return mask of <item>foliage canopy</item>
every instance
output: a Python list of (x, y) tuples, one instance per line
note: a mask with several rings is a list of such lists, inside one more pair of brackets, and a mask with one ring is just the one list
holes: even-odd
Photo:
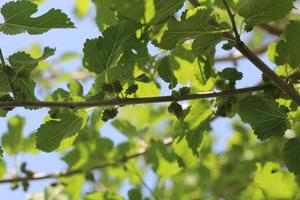
[[(52, 63), (47, 59), (55, 54), (55, 48), (36, 46), (29, 50), (16, 52), (5, 59), (0, 48), (0, 117), (4, 117), (17, 107), (23, 107), (33, 113), (44, 107), (49, 109), (48, 115), (34, 133), (25, 136), (23, 130), (26, 122), (31, 120), (18, 115), (9, 119), (6, 132), (2, 134), (0, 153), (0, 184), (10, 183), (12, 189), (22, 188), (27, 191), (32, 181), (44, 179), (55, 179), (54, 183), (45, 188), (44, 193), (29, 194), (29, 200), (58, 199), (103, 199), (107, 200), (126, 199), (132, 200), (165, 199), (299, 199), (300, 153), (300, 60), (299, 56), (300, 42), (300, 29), (299, 12), (295, 12), (299, 4), (294, 0), (98, 0), (76, 0), (74, 12), (78, 18), (84, 18), (89, 12), (93, 3), (96, 10), (95, 22), (101, 32), (100, 37), (87, 39), (80, 54), (68, 53), (59, 56), (58, 62), (82, 58), (82, 67), (78, 71), (82, 76), (76, 78), (73, 74), (53, 74), (54, 79), (46, 79), (45, 74), (51, 74)], [(47, 12), (37, 14), (38, 5), (44, 1), (15, 0), (6, 2), (1, 8), (0, 32), (7, 35), (28, 34), (34, 37), (57, 28), (64, 29), (77, 27), (61, 9), (49, 8)], [(68, 166), (65, 172), (45, 174), (34, 172), (26, 166), (26, 161), (16, 165), (16, 169), (12, 177), (7, 173), (6, 158), (24, 153), (35, 154), (43, 152), (57, 152)], [(231, 119), (233, 131), (224, 150), (217, 153), (214, 149), (215, 139), (212, 133), (212, 122), (221, 118)], [(238, 82), (246, 77), (251, 77), (251, 73), (241, 73), (238, 59), (247, 59), (264, 73), (260, 83), (249, 88), (237, 88)], [(112, 139), (103, 136), (100, 130), (106, 122), (127, 138), (124, 142), (116, 144)], [(118, 193), (125, 183), (131, 187), (126, 197)], [(272, 71), (259, 54), (267, 54), (267, 60), (277, 66)], [(67, 84), (66, 89), (60, 88), (53, 90), (54, 85), (62, 81)], [(150, 171), (155, 180), (150, 188), (147, 177)], [(227, 50), (225, 57), (217, 57), (215, 52), (221, 50)], [(40, 98), (36, 87), (42, 88), (47, 94)], [(86, 79), (93, 80), (93, 85), (88, 88)], [(89, 182), (91, 186), (86, 192), (84, 185)], [(216, 67), (216, 62), (224, 62), (221, 67)], [(235, 49), (241, 54), (232, 54)]]

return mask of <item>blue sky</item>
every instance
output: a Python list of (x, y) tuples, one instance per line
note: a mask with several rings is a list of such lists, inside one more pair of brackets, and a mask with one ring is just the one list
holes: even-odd
[[(95, 16), (95, 12), (94, 7), (88, 16), (82, 20), (78, 20), (73, 14), (74, 1), (49, 0), (40, 6), (39, 13), (41, 14), (53, 7), (61, 9), (69, 15), (76, 26), (76, 29), (60, 30), (52, 30), (44, 34), (31, 36), (27, 34), (23, 34), (12, 36), (4, 35), (0, 33), (0, 46), (3, 51), (5, 58), (18, 51), (30, 47), (33, 43), (37, 43), (43, 46), (55, 47), (57, 56), (68, 51), (72, 51), (81, 52), (84, 43), (87, 38), (95, 38), (100, 34), (93, 20)], [(23, 161), (27, 161), (29, 168), (35, 171), (44, 173), (65, 170), (68, 166), (59, 159), (59, 155), (55, 153), (42, 153), (38, 155), (20, 155), (18, 159)], [(0, 136), (6, 131), (6, 128), (7, 119), (13, 116), (18, 115), (26, 117), (27, 121), (24, 133), (26, 136), (38, 128), (42, 122), (44, 117), (47, 113), (49, 109), (43, 109), (36, 111), (31, 111), (18, 108), (8, 114), (7, 118), (0, 118)], [(217, 119), (213, 124), (213, 133), (218, 139), (215, 148), (216, 151), (220, 151), (224, 149), (224, 143), (230, 134), (230, 119)], [(251, 63), (244, 61), (239, 61), (239, 70), (249, 75), (237, 83), (239, 87), (250, 86), (255, 85), (262, 78), (260, 73)], [(20, 189), (13, 191), (9, 190), (10, 185), (0, 185), (0, 190), (1, 198), (16, 200), (26, 199), (26, 194)], [(119, 141), (125, 138), (107, 124), (101, 129), (102, 134), (108, 136), (108, 135), (112, 136), (115, 141)], [(47, 184), (51, 183), (55, 180), (47, 180), (43, 181), (36, 181), (31, 183), (29, 192), (41, 192)], [(76, 61), (62, 66), (64, 70), (71, 71), (76, 70), (77, 66), (81, 66), (81, 60)], [(7, 161), (7, 166), (11, 168), (14, 166), (15, 158), (5, 156), (5, 160)], [(221, 63), (217, 65), (219, 69), (232, 66), (232, 63)], [(217, 55), (222, 56), (225, 52), (219, 48), (218, 49)], [(153, 176), (149, 175), (146, 181), (153, 182)], [(4, 0), (0, 1), (0, 6), (9, 1)], [(126, 189), (129, 186), (125, 186), (121, 193), (126, 193)], [(0, 17), (0, 23), (4, 20)]]

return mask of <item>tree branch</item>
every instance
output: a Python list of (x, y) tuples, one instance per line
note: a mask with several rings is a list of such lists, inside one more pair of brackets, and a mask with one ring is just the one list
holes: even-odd
[(256, 55), (245, 45), (240, 45), (238, 44), (234, 46), (250, 61), (268, 77), (275, 85), (283, 91), (298, 105), (300, 105), (300, 96), (296, 89), (292, 86), (290, 85), (281, 78), (273, 71)]
[[(238, 41), (236, 41), (235, 48), (237, 49), (250, 61), (260, 70), (279, 88), (286, 94), (298, 105), (300, 105), (300, 96), (297, 90), (282, 79), (274, 72), (257, 56), (242, 42)], [(196, 7), (201, 6), (201, 2), (200, 4), (197, 0), (189, 0), (192, 5)], [(223, 33), (225, 37), (231, 40), (235, 40), (234, 36), (230, 33)], [(213, 19), (209, 21), (209, 25), (219, 27), (219, 24)]]
[[(145, 104), (152, 103), (156, 103), (171, 102), (175, 99), (171, 96), (160, 96), (156, 97), (152, 97), (132, 98), (117, 99), (98, 101), (76, 102), (60, 102), (38, 101), (6, 101), (0, 102), (0, 108), (23, 107), (34, 107), (38, 108), (45, 107), (54, 107), (77, 108), (100, 107), (110, 106), (123, 105)], [(232, 90), (216, 92), (208, 92), (196, 94), (192, 94), (184, 96), (179, 98), (178, 101), (192, 100), (208, 98), (215, 98), (220, 97), (235, 96), (254, 92), (262, 90), (268, 86), (261, 86), (250, 87)]]
[[(148, 148), (144, 148), (135, 153), (130, 155), (122, 158), (113, 162), (109, 162), (99, 165), (93, 167), (89, 169), (84, 170), (82, 169), (77, 169), (63, 172), (44, 174), (35, 174), (31, 177), (18, 177), (0, 180), (0, 184), (11, 183), (27, 181), (34, 181), (48, 179), (52, 179), (71, 176), (77, 174), (83, 173), (94, 170), (98, 169), (102, 169), (114, 166), (117, 166), (127, 162), (128, 161), (142, 156), (146, 154), (148, 150)], [(166, 138), (163, 143), (166, 145), (170, 145), (174, 142), (171, 138)]]

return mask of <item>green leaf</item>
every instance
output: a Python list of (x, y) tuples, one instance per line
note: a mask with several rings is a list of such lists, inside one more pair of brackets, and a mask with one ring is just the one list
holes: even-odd
[(10, 155), (16, 154), (20, 152), (32, 153), (36, 153), (38, 152), (35, 145), (35, 134), (31, 134), (26, 137), (23, 136), (23, 132), (25, 124), (25, 118), (19, 116), (11, 117), (8, 121), (8, 131), (2, 135), (2, 145), (5, 151)]
[(35, 133), (31, 133), (30, 135), (25, 138), (23, 138), (22, 143), (22, 151), (29, 153), (33, 153), (34, 154), (39, 152), (37, 148), (36, 147), (36, 137)]
[(113, 3), (110, 5), (114, 6), (119, 14), (137, 22), (143, 23), (147, 23), (151, 25), (154, 25), (162, 22), (168, 18), (169, 17), (173, 15), (183, 6), (184, 0), (167, 0), (169, 1), (161, 0), (132, 0), (128, 1), (124, 0), (112, 0)]
[(3, 158), (3, 151), (1, 145), (0, 148), (0, 158)]
[(64, 111), (59, 111), (56, 114), (55, 118), (52, 119), (46, 122), (45, 124), (41, 125), (36, 134), (36, 144), (37, 148), (43, 151), (48, 152), (54, 151), (54, 150), (58, 148), (63, 140), (64, 139), (70, 137), (74, 135), (86, 125), (86, 122), (88, 117), (86, 112), (82, 111), (72, 112), (74, 111), (68, 110), (62, 110)]
[(96, 39), (89, 39), (85, 42), (83, 51), (84, 55), (83, 61), (84, 65), (89, 71), (94, 72), (98, 74), (105, 72), (110, 68), (116, 64), (120, 57), (124, 49), (125, 43), (126, 43), (135, 38), (135, 26), (128, 21), (123, 21), (118, 24), (105, 30), (102, 34), (104, 35)]
[(139, 82), (147, 83), (151, 82), (151, 78), (149, 77), (145, 74), (142, 74), (138, 76), (134, 79)]
[[(80, 82), (79, 82), (75, 80), (71, 80), (67, 85), (69, 91), (59, 88), (53, 92), (53, 94), (46, 100), (51, 101), (55, 101), (64, 102), (69, 101), (80, 102), (84, 101), (83, 91), (83, 87)], [(97, 100), (99, 100), (98, 98)]]
[[(205, 57), (213, 59), (213, 56), (203, 56), (200, 60), (197, 56), (196, 51), (192, 51), (192, 45), (188, 44), (185, 44), (178, 46), (173, 49), (171, 54), (169, 57), (169, 61), (175, 75), (179, 83), (185, 85), (190, 83), (192, 90), (198, 91), (206, 91), (211, 89), (212, 84), (207, 85), (209, 87), (204, 87), (209, 81), (210, 77), (212, 77), (212, 73), (214, 70), (211, 65), (208, 65), (204, 62), (202, 62), (202, 58), (206, 58)], [(211, 59), (207, 59), (207, 61), (209, 60)]]
[(6, 85), (10, 85), (9, 82), (10, 80), (12, 87), (12, 91), (14, 94), (16, 99), (29, 100), (36, 100), (36, 98), (34, 92), (36, 83), (31, 79), (31, 74), (32, 70), (38, 66), (39, 62), (53, 55), (54, 55), (55, 49), (50, 48), (46, 47), (41, 57), (37, 58), (33, 58), (28, 54), (24, 52), (18, 52), (10, 56), (9, 57), (8, 59), (11, 66), (11, 73), (7, 74), (6, 73), (6, 78), (4, 84)]
[(0, 159), (0, 177), (1, 179), (5, 177), (6, 173), (7, 170), (6, 165), (3, 159)]
[(148, 162), (152, 164), (152, 167), (155, 172), (164, 180), (181, 171), (181, 169), (178, 165), (176, 161), (176, 155), (172, 152), (168, 151), (168, 147), (164, 144), (161, 142), (155, 142), (153, 143), (152, 143), (148, 150), (146, 157)]
[(44, 199), (48, 200), (50, 199), (54, 199), (67, 200), (68, 198), (66, 194), (64, 193), (65, 187), (64, 185), (60, 184), (55, 184), (52, 186), (48, 186), (45, 188), (44, 195)]
[(87, 200), (123, 200), (125, 199), (121, 196), (113, 192), (92, 192), (94, 193), (87, 194), (84, 199)]
[(62, 63), (74, 60), (80, 57), (80, 54), (76, 52), (66, 52), (62, 54), (59, 59), (59, 62)]
[(239, 108), (238, 112), (240, 116), (243, 121), (250, 124), (254, 131), (254, 133), (260, 140), (264, 140), (272, 136), (283, 136), (287, 128), (287, 110), (283, 107), (279, 107), (278, 103), (273, 100), (257, 96), (251, 96), (239, 102)]
[(113, 8), (114, 6), (114, 2), (111, 0), (92, 0), (96, 7), (96, 22), (98, 26), (101, 31), (105, 30), (106, 28), (111, 26), (117, 24), (117, 19), (115, 15), (115, 12)]
[(18, 116), (17, 116), (10, 118), (8, 121), (8, 131), (2, 135), (2, 146), (6, 153), (10, 155), (16, 154), (22, 151), (22, 143), (23, 139), (22, 136), (25, 123), (25, 118)]
[(70, 169), (77, 169), (79, 168), (84, 169), (88, 169), (97, 165), (108, 162), (107, 161), (108, 156), (109, 158), (109, 154), (113, 149), (113, 145), (112, 141), (106, 138), (96, 138), (94, 137), (93, 139), (79, 144), (71, 151), (63, 157), (63, 159), (68, 165)]
[[(0, 117), (6, 117), (7, 113), (15, 108), (13, 108), (13, 107), (11, 108), (1, 108), (0, 111)], [(14, 99), (8, 94), (4, 95), (0, 95), (0, 102), (3, 101), (13, 101)]]
[[(169, 1), (163, 0), (154, 0), (153, 3), (154, 4), (153, 6), (150, 0), (146, 0), (146, 14), (146, 18), (151, 19), (149, 23), (152, 25), (161, 23), (165, 21), (168, 18), (173, 15), (183, 6), (184, 0), (167, 0)], [(151, 10), (153, 10), (152, 12), (151, 14)], [(152, 18), (150, 17), (153, 16)]]
[(209, 20), (212, 19), (212, 10), (204, 7), (199, 8), (188, 12), (182, 15), (181, 21), (177, 21), (175, 18), (171, 18), (168, 22), (168, 30), (164, 32), (160, 42), (156, 45), (161, 48), (166, 49), (171, 49), (175, 47), (177, 43), (182, 43), (186, 41), (191, 39), (195, 39), (212, 34), (213, 35), (215, 34), (220, 36), (221, 32), (227, 31), (226, 29), (213, 27), (209, 24)]
[(37, 66), (39, 62), (48, 58), (49, 57), (54, 55), (55, 51), (55, 49), (47, 47), (45, 47), (42, 55), (38, 58), (33, 58), (28, 54), (24, 52), (18, 52), (10, 56), (9, 56), (8, 60), (9, 60), (11, 66), (17, 74), (22, 73), (23, 76), (30, 76), (30, 72)]
[(295, 0), (244, 0), (240, 0), (237, 6), (237, 11), (240, 16), (244, 17), (246, 24), (250, 26), (251, 27), (257, 24), (262, 23), (267, 23), (284, 18), (292, 9), (293, 8), (293, 4)]
[(138, 189), (132, 188), (134, 189), (129, 190), (128, 192), (128, 196), (129, 200), (142, 200), (142, 195), (140, 190)]
[(210, 122), (210, 118), (212, 114), (211, 105), (209, 101), (205, 100), (201, 100), (192, 103), (189, 112), (185, 118), (183, 123), (179, 122), (175, 123), (174, 130), (176, 134), (175, 137), (179, 137), (180, 138), (185, 137), (188, 146), (192, 151), (195, 156), (199, 156), (200, 150), (201, 150), (201, 146), (204, 135), (210, 128), (209, 124)]
[(138, 131), (135, 126), (134, 126), (127, 120), (126, 120), (117, 119), (112, 122), (113, 127), (115, 128), (123, 134), (130, 138), (138, 135)]
[(34, 90), (35, 90), (36, 84), (34, 81), (20, 78), (15, 77), (17, 78), (12, 78), (13, 82), (13, 85), (15, 89), (15, 98), (19, 100), (28, 100), (35, 101), (37, 100), (35, 94)]
[(300, 21), (291, 21), (289, 25), (286, 28), (283, 37), (278, 43), (276, 47), (276, 53), (275, 60), (276, 64), (281, 65), (289, 64), (291, 67), (296, 68), (300, 66), (300, 58), (299, 54), (300, 48), (300, 42), (299, 38), (300, 30)]
[(213, 34), (209, 33), (206, 33), (202, 34), (202, 37), (199, 37), (194, 41), (192, 46), (193, 50), (194, 51), (201, 54), (207, 54), (208, 51), (210, 51), (214, 50), (215, 46), (224, 39), (224, 37), (222, 33), (217, 33)]
[(90, 9), (90, 0), (76, 0), (75, 3), (75, 12), (78, 17), (83, 17), (87, 15)]
[(83, 87), (79, 82), (75, 80), (71, 80), (68, 84), (68, 88), (70, 92), (69, 95), (71, 97), (82, 97), (83, 95)]
[(191, 106), (190, 111), (186, 117), (184, 121), (185, 122), (188, 124), (188, 128), (191, 130), (196, 128), (208, 119), (210, 118), (213, 113), (212, 109), (211, 108), (211, 102), (210, 102), (207, 100), (197, 100), (199, 101), (195, 101), (190, 104)]
[(0, 89), (0, 94), (2, 93), (6, 93), (10, 92), (11, 89), (9, 85), (9, 81), (7, 76), (2, 65), (0, 63), (0, 84), (1, 82)]
[(66, 187), (64, 190), (65, 193), (68, 194), (69, 198), (73, 200), (79, 200), (81, 196), (81, 192), (83, 185), (85, 179), (83, 174), (78, 174), (68, 177), (64, 177), (60, 178), (60, 182), (64, 184)]
[(271, 162), (265, 162), (267, 163), (263, 166), (259, 163), (257, 163), (257, 170), (256, 170), (254, 178), (255, 184), (260, 190), (263, 190), (265, 197), (269, 197), (266, 199), (293, 199), (294, 195), (296, 194), (298, 190), (298, 186), (295, 180), (295, 176), (281, 168), (279, 164)]
[(296, 175), (300, 175), (300, 143), (298, 139), (296, 138), (292, 139), (291, 139), (286, 143), (283, 152), (284, 150), (284, 159), (289, 171), (295, 173)]
[(117, 23), (117, 16), (121, 16), (125, 18), (129, 18), (129, 19), (143, 24), (148, 23), (146, 24), (153, 25), (158, 24), (163, 22), (178, 11), (183, 6), (184, 0), (167, 0), (169, 1), (161, 0), (129, 0), (131, 1), (125, 0), (93, 0), (96, 6), (97, 10), (97, 14), (96, 21), (101, 31), (108, 27)]
[[(196, 162), (199, 160), (197, 156), (196, 157), (189, 145), (187, 140), (181, 139), (183, 140), (174, 141), (172, 144), (173, 149), (176, 154), (181, 160), (181, 164), (180, 166), (189, 168), (195, 166)], [(197, 150), (199, 147), (200, 146), (197, 146)]]
[(40, 4), (44, 3), (45, 0), (32, 0), (32, 2), (39, 5)]
[(170, 89), (176, 87), (177, 83), (177, 79), (174, 74), (172, 69), (171, 68), (168, 57), (164, 57), (159, 63), (157, 67), (158, 73), (159, 75), (165, 82), (170, 83), (169, 88)]
[(21, 0), (19, 1), (11, 1), (7, 3), (1, 8), (1, 12), (4, 18), (4, 22), (0, 26), (0, 31), (6, 34), (12, 35), (21, 33), (26, 32), (30, 34), (40, 34), (48, 31), (53, 28), (74, 28), (74, 25), (68, 17), (61, 10), (53, 8), (46, 13), (38, 17), (30, 17), (38, 11), (37, 5), (27, 0)]
[(209, 131), (210, 129), (209, 125), (208, 124), (204, 122), (205, 123), (201, 123), (198, 127), (186, 134), (186, 139), (189, 147), (192, 151), (194, 155), (199, 156), (205, 132)]

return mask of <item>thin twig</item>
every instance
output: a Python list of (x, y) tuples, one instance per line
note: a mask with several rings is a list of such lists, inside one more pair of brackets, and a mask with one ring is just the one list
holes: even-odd
[[(118, 166), (132, 159), (134, 159), (142, 156), (146, 154), (148, 150), (148, 148), (144, 148), (135, 153), (121, 159), (111, 162), (104, 163), (100, 165), (95, 166), (89, 169), (76, 169), (63, 172), (44, 174), (34, 174), (33, 176), (29, 177), (18, 177), (0, 180), (0, 184), (11, 183), (13, 183), (25, 181), (34, 181), (48, 179), (54, 179), (62, 177), (66, 177), (87, 172), (94, 170), (107, 168), (109, 167)], [(170, 138), (166, 138), (163, 143), (166, 145), (171, 145), (174, 141)]]
[(7, 66), (6, 65), (4, 57), (2, 51), (1, 47), (0, 49), (0, 60), (3, 67)]
[(257, 26), (271, 34), (278, 36), (281, 36), (283, 34), (283, 30), (277, 28), (273, 26), (266, 24), (260, 24)]
[[(235, 54), (223, 57), (219, 57), (215, 58), (215, 61), (216, 63), (219, 62), (236, 61), (240, 59), (244, 59), (246, 57), (238, 51), (237, 50), (237, 54)], [(268, 49), (269, 44), (266, 45), (260, 48), (254, 49), (253, 52), (254, 54), (259, 55), (265, 53)]]
[[(95, 170), (103, 169), (105, 168), (118, 166), (123, 164), (129, 161), (130, 160), (143, 156), (148, 152), (149, 147), (147, 146), (139, 150), (135, 153), (128, 156), (122, 157), (122, 158), (115, 161), (109, 162), (94, 166), (88, 169), (76, 169), (60, 172), (53, 173), (43, 174), (36, 173), (29, 177), (17, 177), (5, 179), (0, 180), (0, 184), (10, 183), (14, 183), (26, 181), (26, 182), (31, 181), (43, 180), (48, 179), (55, 179), (63, 177), (67, 177), (72, 176), (78, 174), (89, 172)], [(168, 146), (173, 144), (174, 140), (170, 137), (163, 139), (163, 144)], [(206, 122), (211, 122), (216, 119), (216, 115), (210, 115), (206, 120)]]
[[(60, 172), (53, 173), (43, 174), (36, 173), (29, 177), (17, 177), (5, 179), (0, 180), (0, 184), (13, 183), (21, 182), (26, 181), (26, 182), (31, 181), (43, 180), (48, 179), (55, 179), (63, 177), (67, 177), (83, 173), (90, 172), (94, 170), (104, 169), (105, 168), (118, 166), (128, 162), (128, 161), (145, 155), (148, 151), (149, 147), (147, 146), (139, 150), (135, 153), (128, 156), (122, 157), (122, 158), (115, 161), (109, 162), (94, 166), (88, 169), (76, 169)], [(168, 146), (173, 144), (174, 140), (170, 137), (163, 139), (163, 144)], [(216, 119), (216, 115), (211, 115), (205, 120), (208, 124), (209, 123)]]
[(223, 0), (223, 2), (227, 11), (228, 15), (229, 15), (232, 26), (233, 31), (235, 35), (235, 38), (237, 42), (241, 42), (240, 35), (237, 28), (235, 20), (235, 17), (231, 11), (231, 10), (226, 0)]
[[(110, 106), (142, 104), (170, 102), (175, 99), (171, 96), (159, 96), (157, 97), (151, 97), (131, 98), (117, 99), (98, 101), (74, 102), (60, 102), (38, 101), (6, 101), (0, 102), (0, 108), (23, 107), (33, 107), (37, 108), (48, 107), (54, 107), (77, 108), (100, 107)], [(265, 84), (261, 86), (249, 87), (245, 88), (216, 92), (207, 92), (196, 94), (192, 94), (180, 97), (178, 101), (192, 100), (208, 98), (215, 98), (220, 97), (235, 96), (260, 91), (267, 87)]]
[(159, 198), (157, 196), (148, 184), (144, 181), (142, 177), (139, 173), (135, 168), (136, 167), (132, 166), (131, 167), (138, 178), (144, 187), (150, 192), (152, 196), (155, 200), (159, 200)]

